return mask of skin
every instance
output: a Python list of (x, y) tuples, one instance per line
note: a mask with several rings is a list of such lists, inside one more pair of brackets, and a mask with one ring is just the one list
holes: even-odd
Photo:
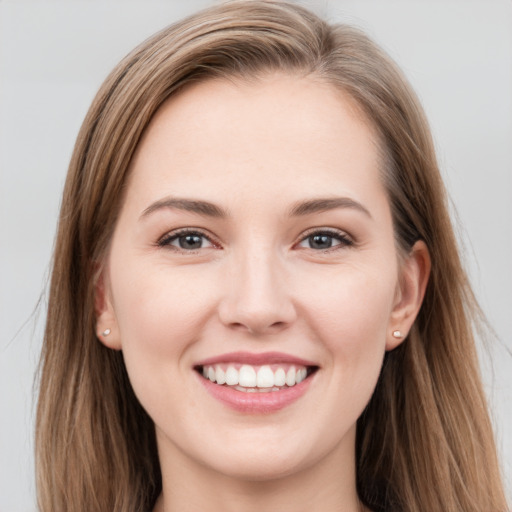
[[(155, 423), (164, 487), (155, 511), (261, 511), (362, 511), (355, 488), (355, 423), (372, 395), (385, 352), (402, 342), (391, 335), (396, 328), (406, 335), (420, 307), (429, 272), (428, 250), (420, 241), (405, 258), (398, 259), (387, 195), (381, 181), (376, 136), (353, 102), (343, 93), (313, 77), (272, 74), (250, 83), (212, 80), (189, 87), (163, 105), (149, 125), (133, 159), (126, 195), (97, 290), (98, 334), (110, 327), (111, 335), (99, 337), (110, 348), (122, 350), (134, 392)], [(292, 404), (272, 414), (250, 414), (234, 411), (205, 392), (193, 367), (199, 360), (239, 350), (255, 353), (277, 351), (314, 361), (318, 368), (306, 393)], [(167, 207), (147, 209), (168, 197), (208, 201), (228, 212), (225, 219)], [(308, 199), (347, 197), (365, 208), (343, 207), (290, 217), (291, 207)], [(204, 233), (203, 247), (193, 250), (180, 248), (177, 237), (163, 246), (165, 236), (183, 227)], [(338, 230), (329, 249), (312, 247), (311, 231)]]

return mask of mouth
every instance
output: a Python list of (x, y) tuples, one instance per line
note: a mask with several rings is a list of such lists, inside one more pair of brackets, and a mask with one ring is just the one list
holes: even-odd
[(318, 370), (318, 366), (286, 363), (280, 363), (257, 365), (230, 362), (225, 363), (196, 365), (194, 369), (205, 379), (216, 385), (230, 388), (244, 393), (265, 393), (282, 391), (296, 386), (313, 375)]
[(270, 413), (281, 409), (296, 401), (308, 391), (313, 377), (321, 367), (313, 363), (293, 356), (275, 352), (259, 354), (254, 354), (243, 352), (237, 352), (205, 360), (193, 367), (203, 385), (210, 395), (237, 411), (245, 413)]

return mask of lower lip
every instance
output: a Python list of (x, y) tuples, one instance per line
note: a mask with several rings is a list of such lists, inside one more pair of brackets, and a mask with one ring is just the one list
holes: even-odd
[(279, 391), (259, 392), (247, 392), (239, 391), (228, 386), (218, 385), (199, 375), (198, 376), (201, 382), (208, 392), (215, 398), (229, 407), (237, 411), (244, 413), (260, 414), (271, 413), (278, 411), (292, 404), (305, 394), (309, 387), (314, 375), (311, 375), (300, 383), (288, 388), (285, 388)]

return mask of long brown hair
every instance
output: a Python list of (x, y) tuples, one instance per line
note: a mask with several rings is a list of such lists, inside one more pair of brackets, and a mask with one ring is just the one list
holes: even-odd
[(364, 33), (344, 25), (330, 25), (299, 6), (284, 2), (238, 1), (215, 6), (167, 28), (139, 46), (118, 65), (102, 85), (84, 121), (71, 160), (62, 203), (51, 281), (48, 314), (41, 362), (36, 445), (38, 499), (40, 511), (148, 511), (162, 489), (153, 423), (133, 395), (121, 353), (109, 350), (95, 336), (94, 285), (119, 213), (130, 162), (144, 129), (163, 102), (184, 86), (213, 77), (249, 79), (275, 69), (297, 74), (311, 74), (344, 90), (357, 102), (381, 138), (382, 172), (393, 214), (397, 245), (403, 254), (419, 239), (426, 241), (433, 264), (424, 302), (408, 339), (386, 356), (374, 395), (357, 424), (357, 482), (360, 499), (374, 511), (504, 512), (506, 506), (490, 423), (479, 375), (473, 336), (473, 321), (480, 314), (460, 261), (427, 122), (413, 91), (392, 61)]

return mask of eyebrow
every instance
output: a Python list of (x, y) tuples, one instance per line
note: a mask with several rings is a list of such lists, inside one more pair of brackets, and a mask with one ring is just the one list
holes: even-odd
[[(166, 197), (153, 203), (142, 212), (141, 219), (142, 219), (159, 210), (166, 209), (176, 209), (193, 213), (203, 216), (223, 219), (229, 216), (227, 211), (220, 207), (208, 201), (191, 199)], [(337, 197), (335, 198), (321, 198), (297, 202), (289, 209), (289, 216), (293, 217), (302, 216), (323, 212), (339, 208), (345, 208), (357, 210), (372, 218), (369, 210), (360, 203), (348, 197)]]
[(227, 211), (212, 203), (206, 201), (200, 200), (167, 197), (153, 203), (142, 212), (141, 219), (146, 217), (156, 211), (163, 209), (176, 209), (194, 213), (204, 216), (218, 218), (225, 218), (228, 216)]
[(358, 202), (348, 197), (337, 197), (333, 198), (321, 198), (295, 203), (290, 210), (290, 216), (303, 216), (315, 213), (323, 212), (339, 208), (345, 208), (358, 210), (370, 218), (372, 217), (368, 209)]
[(168, 208), (178, 210), (195, 213), (208, 217), (224, 218), (228, 216), (227, 212), (218, 206), (207, 201), (200, 201), (196, 199), (186, 199), (170, 197), (166, 197), (155, 202), (149, 206), (142, 212), (141, 219), (149, 215), (154, 212)]

